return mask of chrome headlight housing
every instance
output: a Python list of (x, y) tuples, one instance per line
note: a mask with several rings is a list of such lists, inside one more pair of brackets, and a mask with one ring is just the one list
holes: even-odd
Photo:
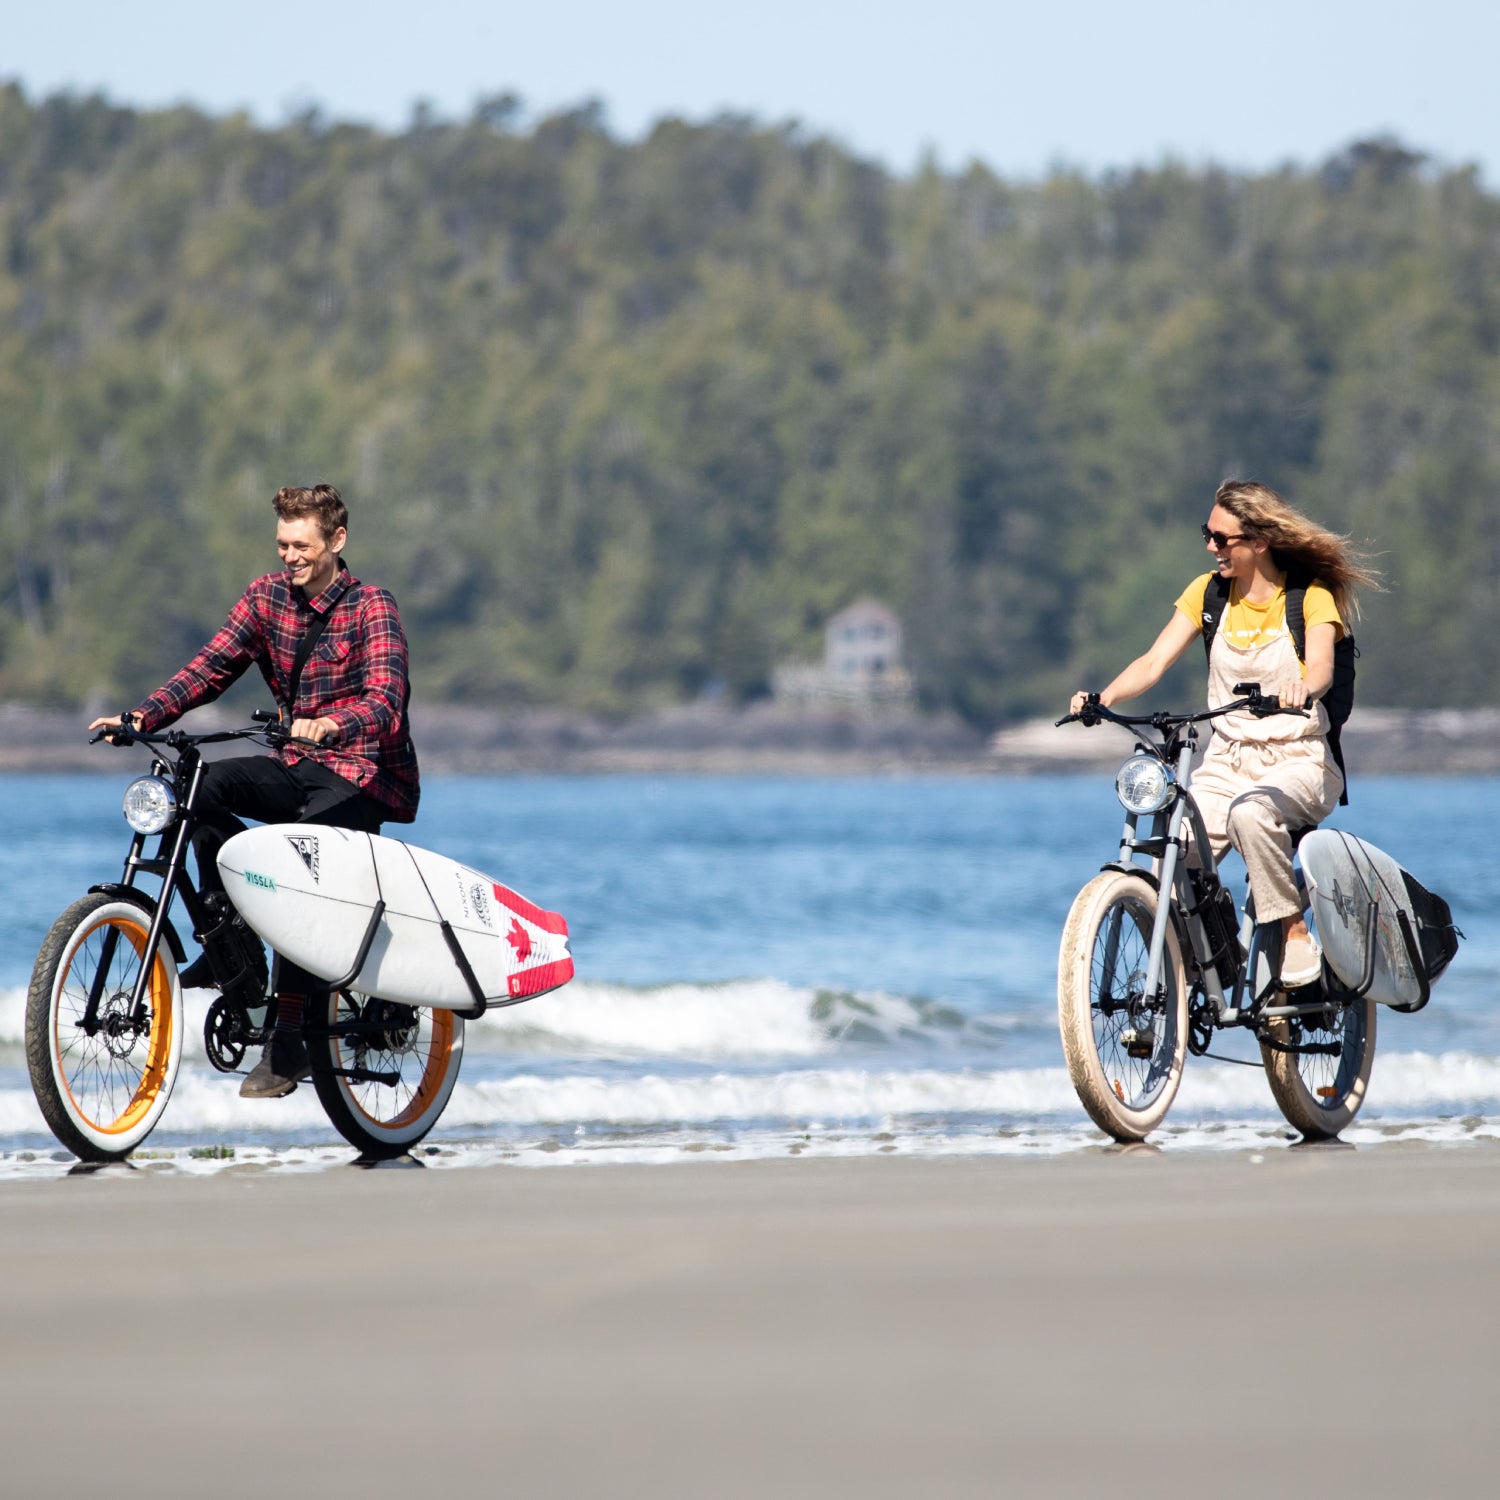
[(129, 826), (138, 833), (148, 835), (161, 833), (175, 821), (178, 813), (177, 800), (171, 784), (161, 777), (149, 775), (137, 778), (126, 788), (122, 801), (122, 812)]
[(1171, 770), (1155, 757), (1138, 753), (1126, 761), (1117, 774), (1115, 786), (1119, 800), (1126, 810), (1135, 814), (1152, 814), (1160, 811), (1169, 805), (1175, 794), (1175, 778)]

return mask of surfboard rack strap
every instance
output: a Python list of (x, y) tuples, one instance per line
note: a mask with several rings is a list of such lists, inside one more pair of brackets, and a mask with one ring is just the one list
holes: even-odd
[(1424, 1008), (1431, 996), (1431, 981), (1429, 977), (1427, 964), (1405, 911), (1398, 911), (1398, 922), (1404, 946), (1419, 984), (1419, 995), (1415, 1001), (1390, 1007), (1402, 1013), (1414, 1013)]
[[(1367, 995), (1374, 982), (1377, 953), (1376, 940), (1380, 903), (1378, 897), (1372, 899), (1367, 909), (1364, 939), (1365, 962), (1360, 981), (1352, 988), (1331, 991), (1325, 985), (1325, 993), (1339, 1000), (1360, 999)], [(1325, 964), (1325, 973), (1332, 972), (1331, 967)]]
[(378, 899), (375, 904), (350, 972), (343, 978), (329, 981), (329, 987), (335, 991), (352, 987), (366, 961), (386, 908), (383, 899)]
[(485, 1013), (488, 1003), (478, 980), (465, 954), (451, 925), (446, 918), (442, 918), (439, 925), (443, 938), (474, 1001), (473, 1009), (456, 1013), (467, 1019), (477, 1019)]
[[(1397, 908), (1397, 922), (1403, 945), (1419, 986), (1419, 996), (1411, 1002), (1389, 1005), (1389, 1009), (1402, 1013), (1414, 1013), (1425, 1007), (1431, 997), (1431, 983), (1426, 962), (1406, 912)], [(1372, 900), (1367, 910), (1365, 938), (1365, 965), (1359, 984), (1351, 989), (1331, 993), (1337, 999), (1363, 998), (1372, 986), (1377, 956), (1377, 931), (1380, 903), (1378, 898)]]

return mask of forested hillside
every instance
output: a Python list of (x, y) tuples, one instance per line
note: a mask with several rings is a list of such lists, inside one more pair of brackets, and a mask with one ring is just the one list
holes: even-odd
[(1365, 597), (1361, 702), (1430, 705), (1494, 701), (1499, 688), (1500, 204), (1471, 171), (1429, 164), (1392, 142), (1361, 143), (1320, 166), (1255, 176), (1171, 167), (1012, 184), (981, 168), (896, 177), (800, 130), (730, 117), (699, 126), (665, 120), (641, 143), (616, 141), (591, 107), (524, 126), (514, 99), (491, 100), (462, 123), (417, 116), (399, 136), (305, 117), (276, 130), (188, 111), (136, 112), (93, 98), (34, 99), (0, 87), (0, 692), (12, 698), (131, 701), (200, 644), (250, 575), (273, 565), (271, 495), (280, 483), (333, 480), (351, 503), (355, 570), (398, 592), (425, 696), (626, 711), (695, 696), (712, 684), (753, 697), (778, 659), (815, 652), (826, 616), (863, 593), (901, 610), (923, 699), (983, 725), (1058, 706), (1070, 686), (1098, 681), (1160, 627), (1182, 582), (1206, 565), (1196, 533), (1220, 477), (1253, 473), (1378, 552), (1390, 591)]

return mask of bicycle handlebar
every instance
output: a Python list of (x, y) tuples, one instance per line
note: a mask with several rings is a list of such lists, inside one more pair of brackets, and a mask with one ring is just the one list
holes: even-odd
[(255, 722), (252, 726), (238, 729), (196, 733), (175, 729), (159, 732), (146, 732), (124, 722), (120, 727), (100, 729), (88, 739), (90, 745), (104, 741), (118, 748), (125, 748), (135, 744), (164, 745), (180, 751), (189, 747), (245, 739), (259, 739), (274, 749), (289, 745), (318, 747), (320, 742), (301, 736), (295, 736), (285, 729), (277, 715), (268, 710), (254, 710), (250, 716)]
[(1245, 695), (1219, 707), (1189, 714), (1174, 714), (1159, 710), (1148, 715), (1122, 715), (1097, 701), (1097, 695), (1078, 712), (1072, 712), (1055, 722), (1055, 728), (1075, 721), (1091, 728), (1104, 720), (1130, 728), (1148, 726), (1164, 733), (1187, 724), (1208, 721), (1246, 708), (1256, 718), (1284, 714), (1308, 717), (1309, 710), (1281, 705), (1277, 698), (1262, 693), (1258, 683), (1235, 684), (1235, 692)]

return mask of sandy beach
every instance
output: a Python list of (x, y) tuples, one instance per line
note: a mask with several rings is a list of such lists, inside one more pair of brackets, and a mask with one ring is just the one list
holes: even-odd
[(1500, 1144), (1177, 1153), (1105, 1150), (1045, 1159), (869, 1159), (557, 1169), (225, 1171), (211, 1178), (120, 1167), (59, 1180), (0, 1183), (4, 1343), (0, 1425), (6, 1493), (18, 1496), (293, 1496), (738, 1497), (1476, 1495), (1492, 1492), (1500, 1450), (1491, 1415), (1500, 1384), (1492, 1293), (1500, 1248)]

